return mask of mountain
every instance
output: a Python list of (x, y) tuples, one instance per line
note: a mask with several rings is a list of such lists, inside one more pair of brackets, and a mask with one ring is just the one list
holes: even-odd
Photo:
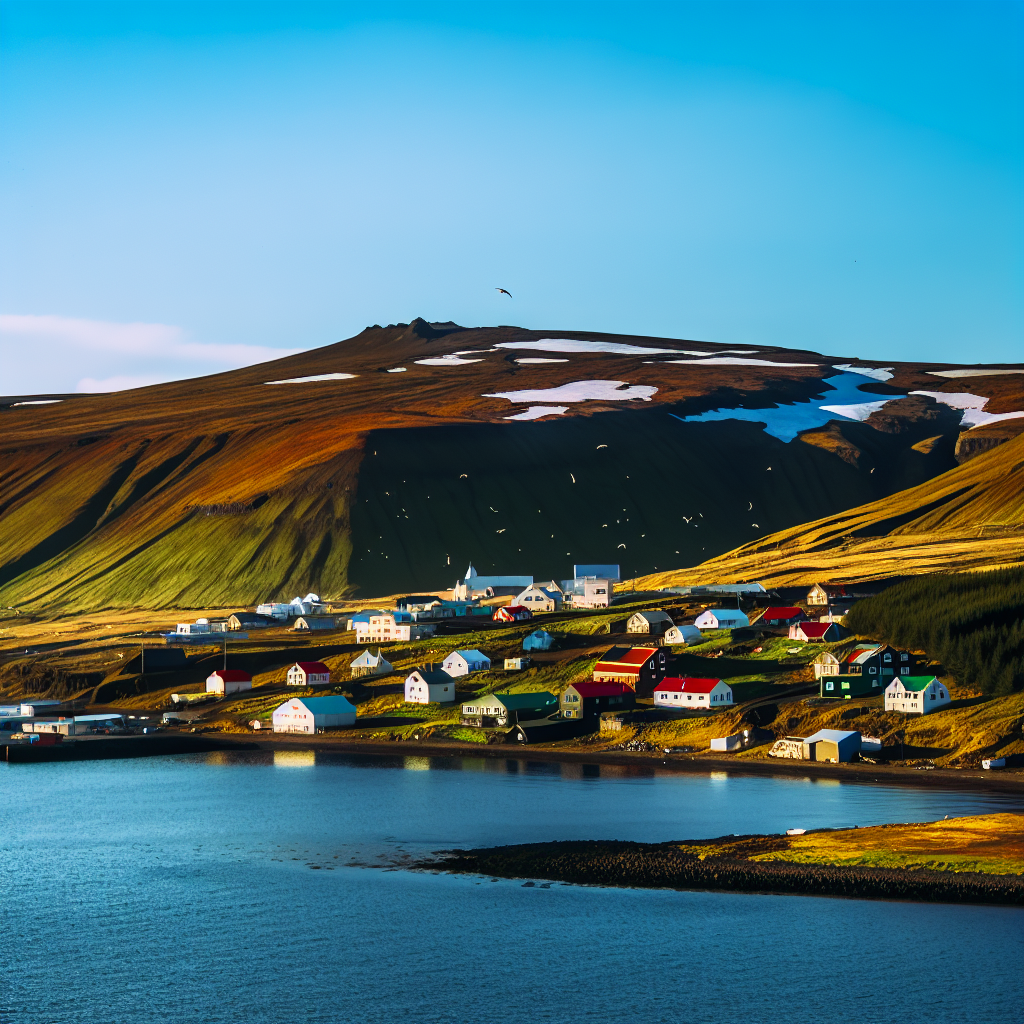
[[(110, 607), (221, 607), (315, 591), (336, 598), (448, 587), (471, 560), (479, 571), (567, 576), (575, 562), (618, 562), (630, 576), (701, 563), (772, 532), (827, 518), (941, 477), (968, 456), (997, 459), (1024, 418), (997, 419), (976, 428), (980, 444), (965, 447), (962, 420), (1024, 411), (1022, 377), (1013, 371), (965, 378), (982, 413), (953, 410), (966, 383), (954, 366), (904, 363), (885, 368), (804, 350), (723, 346), (689, 341), (504, 327), (475, 329), (418, 321), (368, 329), (338, 344), (230, 372), (113, 394), (64, 396), (50, 404), (19, 404), (32, 398), (0, 399), (0, 602), (45, 612)], [(835, 403), (860, 421), (827, 411)]]
[(777, 586), (829, 582), (857, 582), (928, 573), (1000, 568), (1024, 562), (1024, 436), (1019, 436), (1002, 446), (923, 484), (849, 511), (784, 530), (688, 569), (647, 575), (635, 582), (640, 589), (755, 580)]

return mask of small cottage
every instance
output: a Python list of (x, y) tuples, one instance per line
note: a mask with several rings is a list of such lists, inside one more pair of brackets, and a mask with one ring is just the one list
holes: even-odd
[(462, 724), (475, 727), (490, 728), (502, 728), (520, 723), (547, 719), (558, 714), (558, 697), (546, 691), (528, 693), (506, 694), (489, 694), (462, 705)]
[(375, 655), (368, 649), (351, 662), (350, 669), (352, 678), (379, 676), (387, 675), (393, 671), (392, 665), (384, 659), (379, 649)]
[(650, 611), (636, 612), (627, 620), (626, 633), (640, 633), (656, 635), (664, 634), (667, 630), (674, 628), (674, 624), (668, 613), (660, 611)]
[(702, 643), (704, 638), (701, 632), (696, 626), (689, 625), (673, 626), (664, 633), (664, 643), (671, 646), (680, 645), (693, 645)]
[(934, 676), (908, 676), (895, 679), (884, 689), (884, 710), (911, 714), (925, 714), (939, 709), (949, 704), (951, 699), (947, 687)]
[(623, 683), (601, 683), (580, 681), (567, 687), (561, 695), (559, 703), (562, 717), (569, 719), (597, 720), (603, 712), (628, 710), (635, 706), (635, 692), (633, 688)]
[(562, 605), (562, 591), (558, 588), (550, 585), (532, 584), (516, 596), (515, 604), (526, 607), (533, 613), (557, 611)]
[(532, 610), (517, 604), (499, 607), (492, 616), (492, 620), (498, 622), (512, 623), (529, 620), (532, 616)]
[(811, 663), (816, 680), (826, 676), (836, 676), (840, 674), (842, 657), (832, 652), (822, 652)]
[(324, 663), (317, 661), (310, 662), (297, 662), (287, 671), (287, 686), (307, 686), (330, 685), (330, 670)]
[(775, 627), (788, 627), (798, 622), (804, 621), (807, 617), (801, 608), (793, 606), (782, 607), (776, 606), (767, 608), (759, 620), (757, 624)]
[(638, 694), (644, 696), (651, 694), (655, 685), (663, 679), (667, 671), (668, 657), (663, 648), (645, 647), (613, 647), (601, 657), (595, 666), (593, 673), (593, 682), (623, 683), (629, 686)]
[(838, 642), (841, 638), (841, 631), (839, 626), (834, 623), (803, 621), (790, 626), (788, 635), (789, 639), (804, 642)]
[(711, 629), (711, 630), (740, 628), (749, 626), (749, 619), (740, 609), (722, 609), (708, 609), (701, 613), (695, 620), (694, 625), (700, 629)]
[(692, 710), (713, 709), (731, 707), (733, 703), (733, 695), (731, 686), (720, 679), (683, 677), (667, 677), (654, 687), (653, 694), (655, 707)]
[(465, 676), (475, 672), (488, 671), (491, 666), (491, 660), (479, 650), (471, 649), (469, 650), (458, 650), (451, 653), (446, 657), (443, 663), (443, 668), (446, 673), (453, 677)]
[(346, 697), (338, 695), (334, 696), (293, 698), (278, 706), (272, 714), (273, 732), (278, 733), (297, 733), (314, 734), (328, 728), (336, 728), (356, 725), (357, 709)]
[(410, 703), (426, 704), (433, 703), (452, 703), (456, 699), (454, 678), (445, 671), (434, 666), (415, 668), (407, 677), (405, 683), (405, 702)]
[(233, 669), (222, 669), (212, 673), (206, 680), (206, 692), (222, 694), (226, 696), (235, 693), (252, 689), (252, 679), (249, 673), (241, 670)]
[(531, 659), (527, 657), (513, 657), (504, 659), (504, 669), (507, 671), (522, 671), (529, 667)]
[(296, 619), (293, 629), (296, 631), (319, 631), (332, 630), (336, 628), (336, 620), (334, 616), (325, 616), (305, 615)]
[(866, 675), (837, 675), (819, 677), (820, 696), (824, 698), (843, 699), (851, 699), (862, 698), (880, 695), (883, 691), (883, 684), (878, 676)]
[(524, 651), (545, 651), (551, 649), (554, 644), (554, 637), (543, 630), (536, 630), (523, 639), (522, 646)]

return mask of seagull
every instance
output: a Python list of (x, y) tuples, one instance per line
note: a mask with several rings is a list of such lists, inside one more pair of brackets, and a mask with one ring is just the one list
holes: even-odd
[(623, 543), (621, 543), (616, 547), (624, 549), (626, 548), (626, 545)]
[(505, 294), (509, 296), (509, 298), (512, 298), (511, 294), (508, 290), (499, 287), (495, 289), (499, 291), (499, 293)]
[(759, 525), (753, 522), (752, 527), (757, 528), (759, 528)]
[(748, 511), (751, 510), (752, 510), (752, 502), (749, 503)]
[(496, 533), (499, 534), (505, 532), (505, 528), (504, 528), (497, 530)]
[(608, 448), (607, 444), (602, 444), (597, 446), (597, 450), (599, 450), (602, 448)]
[(571, 472), (570, 475), (573, 483), (575, 484), (575, 478), (573, 474)]
[(468, 474), (464, 473), (460, 475), (460, 479), (464, 478), (468, 478)]

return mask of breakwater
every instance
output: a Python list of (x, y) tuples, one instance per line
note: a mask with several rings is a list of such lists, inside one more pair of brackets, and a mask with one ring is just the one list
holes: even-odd
[(133, 758), (226, 750), (257, 750), (257, 744), (201, 735), (181, 734), (111, 737), (82, 739), (53, 744), (13, 742), (4, 746), (4, 759), (9, 763), (23, 764)]
[(1024, 906), (1024, 877), (961, 872), (816, 865), (779, 862), (753, 862), (738, 858), (708, 856), (702, 859), (673, 845), (607, 841), (568, 841), (505, 846), (474, 850), (453, 850), (436, 859), (418, 863), (417, 867), (508, 878), (537, 879), (603, 886), (798, 894), (869, 899)]

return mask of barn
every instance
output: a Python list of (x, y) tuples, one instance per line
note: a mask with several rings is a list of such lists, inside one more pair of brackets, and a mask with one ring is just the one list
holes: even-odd
[(313, 734), (328, 729), (355, 725), (357, 714), (355, 707), (345, 696), (332, 696), (293, 698), (276, 707), (272, 715), (273, 732), (278, 733), (298, 733)]
[(318, 661), (310, 662), (296, 662), (287, 672), (287, 686), (305, 686), (330, 685), (330, 669), (323, 663)]
[(740, 609), (718, 609), (707, 609), (695, 619), (694, 625), (701, 629), (731, 629), (749, 626), (749, 619)]
[(252, 679), (249, 673), (241, 670), (233, 669), (225, 669), (216, 671), (206, 678), (206, 692), (227, 695), (252, 689)]

